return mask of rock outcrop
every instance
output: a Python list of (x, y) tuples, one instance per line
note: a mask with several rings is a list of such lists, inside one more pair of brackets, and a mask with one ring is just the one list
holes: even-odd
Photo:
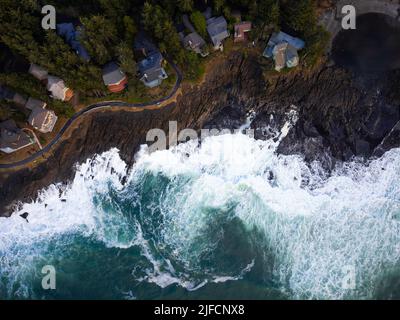
[(208, 74), (206, 80), (199, 86), (192, 87), (186, 84), (182, 89), (182, 95), (178, 98), (177, 103), (158, 110), (138, 112), (116, 111), (103, 111), (88, 115), (72, 133), (70, 138), (60, 143), (46, 161), (42, 162), (32, 169), (23, 169), (13, 172), (0, 173), (0, 213), (9, 213), (10, 205), (17, 200), (28, 201), (36, 196), (37, 191), (55, 182), (66, 182), (73, 177), (75, 164), (82, 162), (93, 155), (116, 147), (120, 150), (122, 158), (129, 164), (133, 164), (135, 151), (144, 143), (147, 131), (153, 128), (168, 130), (168, 121), (177, 120), (179, 129), (190, 128), (199, 129), (204, 127), (237, 128), (243, 123), (248, 112), (252, 110), (257, 114), (251, 126), (256, 129), (256, 138), (264, 139), (269, 137), (267, 127), (275, 126), (279, 128), (285, 120), (286, 113), (296, 105), (299, 119), (294, 127), (280, 145), (279, 151), (286, 154), (301, 153), (308, 160), (322, 159), (328, 167), (332, 164), (330, 159), (346, 160), (355, 155), (370, 157), (378, 147), (379, 154), (399, 144), (399, 140), (389, 138), (390, 134), (394, 134), (394, 127), (399, 120), (400, 94), (398, 88), (400, 77), (399, 72), (393, 72), (384, 79), (366, 83), (335, 67), (324, 66), (312, 72), (287, 74), (265, 82), (259, 61), (260, 57), (256, 55), (233, 52), (228, 58), (220, 60)]
[(106, 151), (113, 147), (118, 148), (122, 157), (128, 164), (132, 164), (135, 153), (141, 144), (145, 143), (146, 135), (149, 130), (155, 128), (164, 129), (167, 133), (169, 121), (178, 121), (178, 129), (189, 128), (199, 129), (216, 113), (225, 106), (229, 105), (234, 96), (238, 96), (242, 99), (250, 101), (257, 91), (261, 91), (262, 86), (254, 76), (258, 71), (257, 65), (252, 58), (246, 59), (239, 53), (235, 53), (230, 58), (215, 64), (215, 68), (210, 71), (206, 79), (202, 85), (193, 87), (186, 84), (182, 89), (183, 93), (175, 103), (158, 110), (147, 110), (140, 112), (118, 111), (105, 111), (91, 113), (85, 116), (69, 137), (58, 144), (51, 155), (47, 155), (47, 160), (37, 165), (32, 169), (26, 168), (15, 171), (0, 172), (0, 215), (9, 213), (11, 206), (15, 204), (17, 200), (26, 201), (35, 198), (39, 190), (53, 183), (66, 182), (73, 177), (75, 164), (80, 163), (96, 154)]

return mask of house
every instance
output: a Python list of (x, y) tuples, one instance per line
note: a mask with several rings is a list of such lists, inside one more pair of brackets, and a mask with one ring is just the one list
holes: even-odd
[(206, 44), (205, 40), (197, 33), (193, 32), (184, 37), (182, 41), (183, 45), (186, 49), (191, 50), (196, 53), (199, 54), (203, 57), (209, 56), (209, 52), (207, 51)]
[(41, 67), (37, 65), (32, 63), (30, 66), (29, 70), (28, 72), (40, 81), (47, 81), (48, 75), (48, 71)]
[(11, 99), (5, 99), (8, 101), (13, 103), (18, 106), (22, 106), (22, 107), (26, 105), (27, 100), (26, 96), (23, 95), (18, 93), (14, 93)]
[(57, 77), (53, 76), (48, 76), (47, 83), (47, 89), (51, 94), (50, 96), (55, 99), (63, 101), (70, 101), (74, 94), (72, 90), (70, 88), (66, 87), (64, 81), (61, 79)]
[(207, 30), (215, 50), (223, 50), (223, 40), (224, 40), (229, 37), (229, 33), (227, 27), (227, 23), (224, 17), (220, 16), (221, 17), (213, 17), (207, 20)]
[(63, 80), (57, 77), (49, 75), (47, 70), (38, 65), (31, 63), (30, 67), (28, 72), (32, 75), (38, 80), (46, 83), (47, 89), (51, 94), (49, 95), (53, 98), (63, 101), (70, 101), (74, 94), (73, 90), (65, 86), (65, 84)]
[(0, 151), (9, 154), (31, 145), (35, 142), (33, 139), (19, 128), (17, 126), (14, 120), (8, 120), (0, 123)]
[(110, 62), (103, 67), (103, 78), (104, 84), (108, 87), (109, 91), (116, 93), (116, 92), (120, 92), (124, 90), (128, 82), (127, 76), (125, 74), (119, 67), (115, 62)]
[(137, 61), (139, 61), (159, 51), (155, 44), (152, 42), (145, 32), (141, 31), (139, 31), (135, 38), (134, 43), (134, 50)]
[(184, 25), (186, 29), (190, 31), (190, 33), (186, 35), (182, 31), (180, 34), (183, 46), (188, 50), (191, 50), (196, 53), (201, 55), (202, 57), (206, 57), (209, 53), (207, 49), (205, 40), (198, 34), (193, 26), (190, 22), (188, 15), (186, 15), (186, 14), (182, 16), (183, 24)]
[(43, 108), (36, 106), (34, 107), (33, 107), (32, 111), (28, 119), (28, 123), (37, 130), (43, 133), (47, 133), (52, 131), (56, 123), (58, 118), (55, 114), (54, 111)]
[(247, 36), (248, 32), (250, 32), (252, 28), (252, 23), (247, 21), (243, 21), (245, 22), (241, 22), (234, 25), (234, 42), (241, 42), (247, 40)]
[(137, 65), (140, 79), (146, 86), (152, 88), (157, 86), (161, 84), (164, 79), (169, 78), (163, 67), (163, 63), (164, 59), (158, 49), (150, 39), (144, 32), (139, 32), (135, 38), (134, 48), (136, 56), (141, 58), (137, 59), (140, 61)]
[(24, 107), (27, 101), (27, 97), (21, 94), (15, 92), (7, 88), (5, 88), (3, 89), (2, 98), (8, 102), (9, 102), (21, 107)]
[[(284, 59), (285, 63), (288, 68), (292, 68), (298, 65), (299, 63), (299, 58), (298, 54), (297, 49), (290, 44), (288, 43), (282, 43), (278, 45), (273, 49), (284, 52)], [(275, 55), (275, 51), (274, 50), (274, 55)]]
[(138, 68), (140, 76), (140, 80), (148, 87), (152, 88), (157, 86), (161, 84), (163, 80), (168, 77), (163, 67), (163, 58), (160, 52), (155, 52), (149, 56), (138, 63)]
[(285, 67), (291, 68), (297, 66), (299, 62), (298, 50), (303, 49), (305, 45), (304, 41), (298, 38), (293, 37), (283, 32), (279, 32), (277, 33), (273, 33), (268, 42), (267, 46), (264, 51), (263, 56), (267, 58), (273, 58), (275, 62), (275, 71), (281, 71)]
[(90, 57), (87, 51), (84, 46), (80, 43), (79, 39), (81, 34), (81, 30), (76, 30), (73, 24), (71, 23), (60, 23), (62, 24), (57, 24), (57, 34), (62, 37), (64, 38), (64, 39), (76, 53), (79, 56), (85, 61), (88, 62), (90, 61)]
[(299, 57), (298, 54), (297, 49), (290, 44), (285, 42), (282, 42), (274, 47), (273, 50), (273, 58), (275, 62), (275, 70), (279, 72), (285, 67), (292, 68), (298, 65), (299, 61)]
[(26, 103), (25, 106), (27, 109), (32, 110), (38, 107), (39, 108), (45, 109), (47, 105), (46, 103), (40, 100), (30, 97), (29, 98)]
[(27, 101), (27, 97), (21, 94), (17, 93), (13, 91), (7, 87), (3, 86), (0, 86), (0, 99), (3, 99), (8, 102), (13, 103), (18, 106), (23, 107), (24, 107)]
[(272, 34), (268, 42), (263, 54), (266, 58), (271, 58), (273, 55), (273, 48), (278, 44), (284, 42), (291, 44), (296, 50), (300, 50), (304, 48), (305, 44), (303, 40), (299, 39), (300, 38), (293, 37), (281, 31), (280, 32)]

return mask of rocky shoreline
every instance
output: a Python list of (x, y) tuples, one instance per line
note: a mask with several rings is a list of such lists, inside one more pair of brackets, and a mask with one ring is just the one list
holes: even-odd
[(257, 140), (270, 137), (266, 127), (280, 127), (285, 120), (285, 115), (294, 105), (297, 109), (299, 120), (280, 145), (279, 152), (283, 154), (302, 154), (307, 161), (318, 160), (322, 161), (327, 169), (331, 168), (336, 160), (344, 161), (356, 156), (367, 158), (380, 155), (391, 148), (400, 146), (400, 91), (398, 85), (400, 78), (400, 70), (390, 71), (383, 77), (365, 80), (329, 63), (323, 65), (311, 72), (288, 73), (265, 82), (259, 55), (233, 52), (227, 58), (216, 63), (213, 69), (209, 71), (205, 80), (200, 86), (184, 85), (177, 102), (158, 110), (146, 110), (142, 112), (114, 111), (95, 112), (87, 116), (72, 133), (70, 138), (61, 142), (47, 159), (32, 169), (27, 168), (8, 173), (0, 172), (0, 215), (8, 215), (12, 207), (18, 201), (29, 201), (37, 196), (37, 192), (53, 183), (66, 182), (73, 178), (75, 165), (82, 162), (96, 154), (106, 151), (113, 147), (119, 148), (121, 156), (130, 166), (133, 162), (135, 153), (145, 141), (147, 131), (153, 128), (163, 129), (167, 132), (169, 121), (178, 121), (178, 129), (189, 128), (198, 129), (207, 127), (230, 128), (238, 128), (244, 121), (249, 111), (254, 111), (256, 116), (251, 125), (255, 130)]

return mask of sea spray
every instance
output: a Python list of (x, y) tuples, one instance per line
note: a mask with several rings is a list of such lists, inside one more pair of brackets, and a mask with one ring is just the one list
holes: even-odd
[[(398, 181), (400, 177), (400, 150), (396, 149), (386, 153), (382, 158), (365, 163), (355, 161), (341, 164), (328, 176), (318, 163), (307, 164), (301, 156), (285, 156), (276, 154), (277, 140), (259, 141), (239, 133), (206, 138), (201, 145), (192, 141), (170, 149), (149, 154), (143, 146), (123, 186), (121, 182), (127, 168), (114, 149), (89, 160), (78, 168), (74, 181), (59, 194), (59, 186), (52, 186), (42, 192), (38, 200), (24, 206), (9, 219), (0, 219), (0, 250), (1, 298), (30, 297), (48, 297), (36, 285), (40, 276), (38, 267), (45, 263), (54, 263), (62, 277), (53, 298), (88, 297), (127, 298), (155, 298), (156, 288), (182, 295), (180, 287), (193, 293), (215, 286), (224, 286), (231, 282), (242, 283), (243, 288), (263, 286), (267, 289), (278, 289), (290, 298), (371, 298), (379, 291), (384, 274), (396, 272), (400, 253), (400, 193)], [(354, 266), (356, 287), (351, 289), (342, 286), (347, 266)], [(17, 214), (29, 211), (29, 224)], [(251, 296), (252, 290), (243, 289), (244, 298)]]

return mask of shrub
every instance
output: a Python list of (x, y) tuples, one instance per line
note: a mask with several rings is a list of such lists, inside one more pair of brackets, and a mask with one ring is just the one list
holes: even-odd
[(205, 18), (202, 13), (198, 11), (194, 11), (191, 15), (190, 18), (196, 30), (202, 37), (206, 37), (207, 33), (207, 24)]

